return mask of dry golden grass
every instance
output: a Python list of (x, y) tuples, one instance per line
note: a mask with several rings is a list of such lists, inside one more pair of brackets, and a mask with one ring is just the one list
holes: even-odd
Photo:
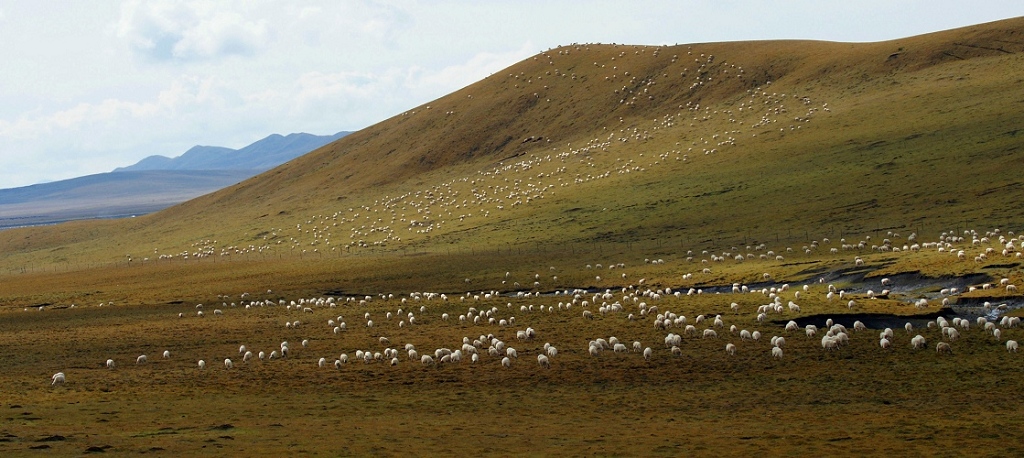
[[(1020, 228), (1019, 163), (1022, 18), (890, 42), (862, 44), (806, 42), (725, 43), (660, 47), (573, 45), (543, 53), (446, 97), (378, 124), (252, 180), (156, 214), (129, 220), (85, 222), (0, 232), (0, 412), (0, 454), (31, 454), (36, 446), (67, 456), (100, 446), (111, 452), (201, 455), (581, 455), (896, 454), (1020, 454), (1021, 359), (976, 325), (953, 345), (954, 355), (937, 355), (938, 330), (922, 329), (930, 348), (913, 352), (900, 325), (892, 351), (878, 348), (878, 329), (857, 333), (840, 352), (823, 352), (819, 340), (786, 334), (785, 358), (772, 360), (767, 341), (791, 318), (849, 313), (845, 300), (828, 301), (819, 278), (851, 291), (857, 313), (919, 314), (909, 301), (928, 296), (934, 313), (942, 286), (1007, 282), (1024, 286), (1017, 254), (1000, 252)], [(671, 356), (649, 317), (628, 321), (639, 305), (626, 300), (624, 311), (583, 320), (582, 311), (522, 312), (521, 306), (557, 306), (564, 296), (457, 300), (465, 291), (613, 290), (642, 284), (708, 293), (645, 302), (688, 317), (722, 314), (726, 324), (764, 332), (761, 343), (742, 342), (723, 328), (718, 339), (685, 338), (682, 357)], [(351, 363), (339, 370), (315, 365), (359, 349), (384, 350), (377, 337), (387, 336), (396, 348), (410, 341), (423, 354), (492, 332), (519, 350), (520, 358), (508, 370), (487, 355), (479, 363), (428, 367), (403, 359), (399, 365)], [(776, 323), (757, 324), (755, 308), (771, 300), (760, 294), (711, 294), (736, 282), (760, 287), (812, 284), (797, 313), (770, 316)], [(243, 308), (242, 293), (261, 300), (372, 296), (370, 303), (289, 313), (283, 306)], [(635, 353), (588, 356), (587, 342), (612, 336), (655, 349), (650, 363)], [(509, 328), (457, 324), (470, 305), (518, 320)], [(269, 352), (287, 339), (294, 353), (285, 360), (241, 363), (238, 345)], [(887, 276), (916, 283), (888, 299), (869, 299), (865, 292)], [(1019, 302), (1020, 295), (999, 288), (964, 291), (959, 301)], [(446, 292), (452, 301), (398, 302), (414, 291)], [(535, 362), (544, 341), (560, 348), (549, 370)], [(385, 312), (414, 311), (418, 324), (401, 328)], [(531, 325), (540, 333), (536, 341), (516, 343), (514, 331)], [(343, 314), (350, 329), (336, 336), (325, 322)], [(49, 376), (64, 370), (68, 384), (50, 388)], [(1003, 339), (1024, 339), (1016, 328), (1003, 330)], [(724, 353), (726, 341), (739, 345), (735, 358)], [(368, 310), (377, 325), (367, 329), (361, 317)], [(285, 320), (305, 323), (286, 330)]]
[[(767, 298), (759, 294), (666, 298), (650, 303), (694, 319), (697, 313), (721, 313), (726, 324), (764, 332), (761, 342), (745, 342), (719, 328), (720, 339), (684, 338), (682, 357), (673, 356), (662, 344), (666, 331), (654, 330), (647, 318), (628, 322), (625, 311), (583, 320), (579, 306), (568, 311), (520, 312), (519, 305), (556, 305), (560, 297), (459, 302), (375, 300), (364, 306), (317, 307), (312, 314), (272, 307), (222, 307), (224, 315), (213, 315), (214, 304), (205, 304), (206, 318), (196, 318), (194, 303), (91, 307), (41, 311), (3, 309), (0, 342), (6, 354), (0, 382), (4, 388), (1, 453), (17, 454), (45, 444), (62, 456), (101, 446), (120, 453), (166, 452), (193, 455), (367, 454), (400, 455), (472, 454), (493, 455), (678, 455), (682, 453), (745, 453), (943, 454), (967, 449), (1002, 455), (1018, 453), (1022, 423), (1016, 414), (1022, 360), (980, 328), (964, 331), (951, 356), (934, 353), (939, 331), (922, 329), (930, 344), (926, 350), (910, 350), (906, 333), (899, 328), (892, 351), (878, 349), (877, 329), (852, 334), (851, 344), (838, 352), (822, 352), (819, 341), (754, 321), (754, 309)], [(425, 367), (402, 356), (399, 366), (351, 362), (340, 369), (316, 367), (318, 357), (333, 359), (360, 349), (382, 351), (378, 336), (387, 336), (397, 349), (410, 342), (423, 354), (442, 347), (458, 348), (463, 338), (492, 333), (519, 350), (519, 359), (507, 370), (485, 352), (480, 363)], [(440, 320), (440, 313), (463, 314), (468, 307), (498, 307), (498, 317), (516, 316), (515, 327), (461, 325)], [(637, 353), (586, 355), (587, 341), (612, 335), (627, 343), (637, 340), (656, 351), (650, 363)], [(846, 307), (823, 300), (824, 286), (816, 286), (804, 297), (802, 314), (843, 314)], [(245, 343), (252, 352), (275, 350), (283, 339), (294, 349), (288, 359), (242, 363), (237, 347)], [(401, 328), (383, 316), (400, 308), (415, 311), (419, 324)], [(545, 341), (560, 348), (550, 370), (537, 366), (535, 358)], [(772, 360), (767, 341), (772, 334), (786, 336), (785, 358)], [(349, 329), (336, 336), (325, 323), (341, 314)], [(537, 328), (537, 340), (517, 343), (515, 329)], [(50, 388), (49, 376), (60, 369), (68, 375), (67, 385)], [(1004, 339), (1024, 339), (1021, 329), (1004, 329)], [(728, 341), (740, 347), (734, 358), (722, 350)], [(363, 312), (369, 311), (376, 327), (363, 327)], [(741, 314), (729, 312), (729, 301), (741, 303)], [(285, 329), (284, 321), (302, 320), (298, 329)], [(879, 301), (878, 310), (898, 308), (893, 302)], [(223, 369), (223, 358), (235, 359), (235, 369)], [(139, 353), (150, 356), (147, 364), (133, 364)], [(117, 361), (115, 370), (103, 368), (107, 357)], [(210, 364), (204, 372), (195, 367), (199, 358)], [(159, 358), (164, 348), (171, 351), (171, 359)], [(43, 442), (54, 435), (65, 440)]]

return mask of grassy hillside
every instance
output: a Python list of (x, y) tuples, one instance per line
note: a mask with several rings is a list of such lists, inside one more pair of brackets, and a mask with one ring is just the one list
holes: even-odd
[[(546, 51), (452, 94), (379, 123), (243, 183), (143, 218), (0, 232), (0, 265), (12, 273), (80, 268), (142, 261), (229, 260), (296, 262), (327, 286), (335, 271), (375, 261), (403, 265), (403, 257), (503, 256), (524, 266), (565, 262), (580, 255), (664, 256), (679, 261), (690, 251), (735, 252), (760, 245), (799, 256), (810, 242), (826, 238), (868, 242), (894, 232), (935, 240), (940, 232), (1018, 228), (1023, 201), (1012, 197), (1023, 182), (1013, 165), (1021, 160), (1021, 114), (1024, 18), (886, 42), (858, 44), (797, 41), (715, 43), (672, 46), (572, 45)], [(405, 276), (431, 276), (423, 269), (437, 264), (412, 261)], [(461, 278), (485, 267), (475, 264), (452, 275)]]
[[(389, 119), (236, 186), (145, 217), (0, 232), (0, 410), (0, 453), (173, 453), (187, 455), (558, 455), (943, 454), (963, 450), (1003, 456), (1021, 455), (1021, 411), (1022, 360), (1014, 350), (1024, 331), (1010, 316), (1024, 316), (1020, 186), (1024, 18), (882, 43), (852, 44), (792, 41), (700, 44), (678, 46), (572, 45), (544, 52), (446, 97)], [(67, 383), (51, 384), (59, 370)]]

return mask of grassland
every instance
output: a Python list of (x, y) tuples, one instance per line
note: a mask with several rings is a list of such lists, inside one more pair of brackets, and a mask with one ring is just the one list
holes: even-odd
[[(1023, 339), (1020, 328), (1003, 328), (1001, 341), (975, 325), (953, 344), (953, 355), (936, 354), (939, 330), (920, 329), (930, 348), (914, 352), (899, 324), (891, 351), (879, 349), (878, 328), (851, 334), (851, 343), (838, 352), (824, 352), (818, 338), (786, 334), (782, 327), (790, 319), (858, 313), (945, 313), (938, 290), (956, 284), (953, 303), (1020, 303), (1020, 296), (1004, 288), (982, 289), (982, 283), (1024, 284), (1020, 257), (1020, 109), (1024, 20), (1011, 20), (883, 43), (757, 42), (674, 46), (574, 45), (548, 51), (445, 97), (409, 111), (231, 188), (146, 217), (0, 232), (0, 393), (0, 453), (29, 455), (38, 446), (65, 456), (99, 446), (108, 452), (201, 455), (558, 455), (801, 454), (1020, 454), (1020, 357), (1005, 350), (1005, 339)], [(509, 369), (485, 353), (479, 363), (425, 367), (413, 361), (317, 367), (317, 360), (356, 352), (412, 343), (424, 354), (490, 333), (520, 350)], [(685, 338), (678, 357), (662, 345), (666, 334), (640, 313), (640, 301), (687, 317), (723, 315), (718, 339)], [(368, 297), (372, 299), (304, 313), (250, 301)], [(654, 349), (651, 362), (636, 353), (588, 355), (588, 341), (612, 336)], [(792, 285), (781, 297), (800, 305), (758, 324), (756, 308), (772, 300), (759, 289)], [(595, 320), (582, 319), (582, 304), (561, 311), (553, 291), (587, 287)], [(294, 353), (284, 360), (240, 363), (238, 345), (268, 352), (288, 340)], [(512, 326), (458, 324), (470, 306), (518, 321)], [(601, 314), (591, 294), (609, 289), (625, 310)], [(869, 299), (885, 275), (902, 280), (890, 298)], [(549, 370), (535, 363), (545, 341), (560, 349)], [(728, 325), (765, 333), (761, 342), (740, 342)], [(769, 357), (771, 335), (787, 335), (784, 359)], [(853, 299), (829, 300), (821, 279), (849, 292)], [(544, 296), (485, 298), (488, 291), (548, 293)], [(753, 286), (755, 294), (712, 293), (735, 283)], [(531, 326), (540, 334), (535, 341), (517, 342), (514, 331)], [(416, 291), (447, 293), (449, 300), (415, 301)], [(415, 313), (418, 324), (398, 327), (397, 309)], [(343, 315), (350, 329), (336, 335), (326, 321)], [(58, 370), (68, 374), (68, 384), (51, 388), (48, 377)], [(662, 289), (662, 299), (624, 297)], [(724, 352), (727, 341), (740, 347), (734, 357)], [(930, 303), (923, 311), (910, 304), (923, 297)], [(132, 364), (140, 353), (150, 356), (147, 365)], [(223, 358), (234, 358), (237, 367), (225, 371)], [(792, 294), (805, 283), (809, 289), (801, 299)]]

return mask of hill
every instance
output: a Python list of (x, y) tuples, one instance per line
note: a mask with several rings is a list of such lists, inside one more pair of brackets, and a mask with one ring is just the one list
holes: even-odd
[(18, 188), (0, 189), (0, 228), (41, 225), (81, 219), (114, 218), (147, 214), (232, 185), (344, 136), (349, 132), (340, 132), (330, 136), (319, 136), (303, 133), (284, 135), (274, 134), (238, 150), (221, 147), (195, 146), (179, 157), (150, 156), (131, 166), (116, 169), (112, 172)]
[(116, 168), (114, 172), (152, 170), (266, 170), (286, 162), (345, 136), (349, 133), (344, 131), (328, 136), (320, 136), (304, 133), (293, 133), (286, 136), (273, 134), (238, 150), (224, 147), (208, 146), (195, 146), (178, 157), (172, 158), (157, 155), (148, 157), (131, 166)]
[(239, 182), (257, 173), (251, 170), (174, 171), (164, 170), (147, 170), (97, 174), (66, 180), (17, 188), (0, 189), (0, 228), (50, 224), (81, 219), (104, 218), (119, 218), (150, 213)]
[[(705, 251), (727, 259), (763, 246), (796, 254), (784, 267), (790, 275), (810, 275), (798, 257), (823, 239), (855, 243), (917, 233), (935, 240), (944, 232), (1018, 227), (1023, 203), (1011, 196), (1023, 183), (1011, 164), (1021, 160), (1021, 114), (1015, 102), (1024, 98), (1017, 76), (1024, 67), (1024, 19), (1020, 18), (879, 43), (791, 41), (712, 43), (672, 46), (575, 44), (546, 51), (463, 89), (362, 130), (237, 185), (145, 217), (113, 223), (0, 233), (0, 263), (17, 266), (54, 262), (119, 262), (127, 254), (191, 260), (231, 255), (245, 259), (293, 260), (303, 265), (301, 277), (311, 289), (397, 287), (458, 289), (464, 280), (490, 276), (492, 267), (471, 256), (485, 255), (524, 265), (583, 264), (596, 258), (661, 256), (681, 262)], [(338, 272), (371, 260), (384, 266), (378, 273), (339, 278)], [(701, 282), (730, 282), (729, 275), (755, 275), (756, 267), (732, 267)], [(286, 263), (274, 263), (266, 277), (279, 279)], [(332, 262), (307, 265), (309, 255)]]

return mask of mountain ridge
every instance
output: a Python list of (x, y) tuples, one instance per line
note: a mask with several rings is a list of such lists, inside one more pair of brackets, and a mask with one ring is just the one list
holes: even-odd
[(240, 149), (215, 146), (196, 145), (174, 158), (159, 155), (149, 156), (132, 165), (115, 168), (113, 172), (152, 170), (266, 170), (341, 138), (351, 132), (342, 131), (331, 135), (319, 136), (306, 133), (294, 133), (286, 135), (272, 134)]

